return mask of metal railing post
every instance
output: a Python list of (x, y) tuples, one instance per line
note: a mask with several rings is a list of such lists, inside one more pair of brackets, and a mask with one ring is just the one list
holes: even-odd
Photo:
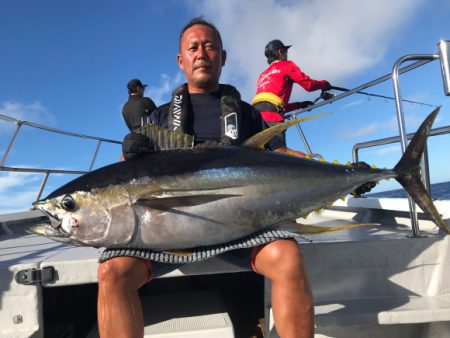
[(0, 161), (0, 166), (3, 166), (7, 159), (12, 148), (14, 144), (18, 134), (21, 128), (22, 124), (21, 120), (16, 122), (17, 127), (15, 132), (6, 150), (1, 162)]
[[(404, 153), (407, 147), (407, 140), (406, 136), (403, 109), (401, 98), (399, 83), (399, 69), (401, 64), (406, 61), (421, 60), (428, 60), (432, 61), (440, 57), (435, 54), (414, 54), (412, 55), (407, 55), (397, 60), (397, 61), (394, 65), (392, 73), (392, 77), (394, 88), (396, 107), (397, 116), (401, 145), (402, 153)], [(413, 237), (420, 237), (418, 219), (415, 204), (411, 196), (408, 195), (409, 207), (410, 207), (411, 221)]]
[(88, 171), (92, 171), (94, 165), (97, 157), (97, 155), (99, 151), (100, 146), (102, 141), (100, 140), (98, 140), (97, 144), (93, 157), (91, 164)]
[(299, 123), (297, 123), (296, 126), (298, 132), (303, 142), (308, 154), (311, 155), (312, 155), (312, 151), (307, 140)]
[(45, 174), (40, 186), (38, 193), (36, 197), (36, 201), (38, 201), (40, 198), (47, 182), (48, 178), (50, 174), (50, 173), (48, 170)]

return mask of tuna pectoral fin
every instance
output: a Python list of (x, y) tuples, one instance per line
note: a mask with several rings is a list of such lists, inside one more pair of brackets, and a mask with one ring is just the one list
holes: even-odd
[(290, 224), (290, 230), (298, 233), (304, 235), (310, 235), (326, 233), (339, 231), (353, 228), (369, 226), (378, 226), (378, 223), (360, 223), (343, 225), (331, 227), (325, 226), (306, 225), (298, 223), (294, 225)]
[(253, 136), (245, 141), (242, 146), (254, 148), (264, 148), (264, 145), (268, 142), (275, 136), (292, 126), (301, 122), (312, 119), (327, 116), (331, 114), (319, 114), (303, 118), (294, 119), (266, 129)]
[(142, 198), (137, 200), (136, 204), (145, 206), (156, 209), (162, 210), (166, 210), (178, 207), (194, 206), (203, 204), (215, 201), (226, 198), (239, 196), (241, 195), (227, 194), (210, 194), (208, 195), (188, 195), (172, 197), (155, 198)]
[(439, 111), (440, 107), (438, 107), (425, 119), (412, 139), (399, 162), (395, 167), (394, 170), (397, 174), (397, 180), (405, 189), (420, 207), (441, 230), (450, 235), (450, 230), (448, 226), (443, 220), (433, 203), (432, 200), (422, 182), (420, 176), (420, 163), (421, 159), (431, 127)]

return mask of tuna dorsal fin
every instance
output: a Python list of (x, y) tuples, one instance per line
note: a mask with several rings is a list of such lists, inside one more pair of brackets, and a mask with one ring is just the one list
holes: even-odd
[(161, 150), (184, 149), (191, 149), (194, 144), (194, 136), (179, 132), (172, 131), (152, 124), (148, 124), (141, 127), (141, 132), (148, 137), (153, 140), (156, 149)]
[(266, 129), (262, 131), (243, 142), (242, 146), (256, 148), (264, 148), (264, 145), (272, 139), (273, 137), (282, 132), (291, 126), (308, 120), (322, 117), (330, 115), (330, 114), (321, 114), (290, 120), (275, 126)]
[(200, 195), (188, 195), (172, 197), (165, 197), (159, 198), (155, 197), (143, 198), (137, 200), (136, 204), (145, 206), (156, 209), (162, 210), (166, 210), (178, 207), (194, 206), (203, 204), (215, 201), (226, 198), (240, 196), (232, 194), (204, 194)]

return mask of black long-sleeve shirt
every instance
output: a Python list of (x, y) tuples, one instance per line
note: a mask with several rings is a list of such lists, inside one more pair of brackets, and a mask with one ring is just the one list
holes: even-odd
[(126, 124), (130, 131), (134, 131), (140, 129), (141, 125), (142, 118), (144, 118), (146, 123), (146, 118), (156, 109), (156, 105), (150, 98), (141, 96), (134, 95), (130, 95), (127, 102), (123, 105), (122, 114)]

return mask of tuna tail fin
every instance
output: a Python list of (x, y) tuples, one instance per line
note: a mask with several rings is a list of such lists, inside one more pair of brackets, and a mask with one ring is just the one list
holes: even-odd
[(437, 107), (432, 113), (431, 112), (421, 125), (415, 134), (397, 165), (395, 166), (394, 170), (397, 174), (397, 180), (405, 189), (420, 207), (441, 230), (450, 235), (450, 229), (444, 221), (434, 205), (431, 198), (421, 180), (420, 171), (420, 161), (433, 123), (441, 107)]
[(248, 139), (242, 143), (242, 146), (254, 148), (264, 148), (264, 145), (272, 139), (273, 137), (287, 129), (291, 126), (307, 120), (318, 118), (330, 115), (331, 114), (320, 114), (311, 116), (287, 121), (266, 129), (256, 134)]

